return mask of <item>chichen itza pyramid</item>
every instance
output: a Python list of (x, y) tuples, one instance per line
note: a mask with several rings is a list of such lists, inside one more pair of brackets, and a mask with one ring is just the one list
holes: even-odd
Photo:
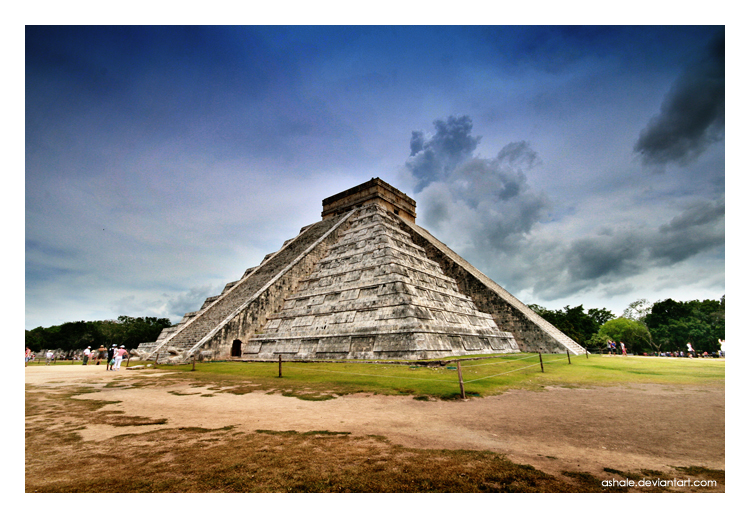
[(528, 351), (584, 353), (584, 349), (415, 223), (416, 201), (381, 180), (376, 178), (323, 200), (322, 220), (302, 228), (297, 236), (285, 242), (279, 251), (267, 255), (259, 266), (247, 269), (240, 280), (227, 284), (220, 295), (208, 298), (198, 311), (187, 313), (178, 325), (164, 329), (156, 342), (139, 344), (138, 355), (161, 362), (187, 362), (194, 353), (215, 359), (322, 359), (425, 359), (458, 355)]

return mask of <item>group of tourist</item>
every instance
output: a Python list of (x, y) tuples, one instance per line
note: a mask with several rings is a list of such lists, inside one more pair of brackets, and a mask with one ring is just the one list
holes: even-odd
[(83, 365), (87, 365), (90, 358), (97, 357), (97, 366), (104, 353), (106, 353), (106, 364), (107, 370), (119, 371), (123, 358), (129, 356), (123, 345), (112, 344), (110, 348), (106, 349), (102, 345), (97, 351), (93, 351), (88, 347), (84, 350), (83, 357)]
[[(707, 357), (721, 358), (725, 357), (725, 340), (719, 338), (720, 350), (713, 353), (704, 350), (702, 354), (695, 351), (695, 350), (689, 341), (686, 345), (686, 351), (658, 352), (650, 353), (644, 352), (643, 356), (651, 356), (687, 358), (709, 358)], [(616, 355), (618, 352), (618, 343), (612, 340), (607, 342), (608, 356)], [(620, 342), (619, 346), (622, 356), (627, 356), (627, 350), (624, 343)]]
[(666, 357), (677, 357), (684, 358), (686, 357), (690, 358), (694, 357), (699, 358), (708, 358), (709, 356), (716, 357), (722, 357), (722, 351), (716, 352), (711, 354), (705, 351), (701, 354), (697, 354), (689, 353), (687, 354), (683, 351), (668, 351), (666, 352), (659, 352), (657, 356)]
[[(607, 341), (607, 347), (609, 355), (616, 355), (618, 347), (616, 341)], [(620, 347), (622, 356), (627, 356), (627, 350), (625, 344), (622, 342), (620, 342)]]
[[(112, 344), (111, 348), (107, 349), (102, 345), (98, 350), (93, 350), (88, 346), (83, 352), (83, 365), (88, 365), (89, 361), (96, 359), (96, 364), (98, 366), (106, 353), (106, 366), (107, 370), (119, 371), (123, 358), (129, 356), (124, 345), (117, 346), (117, 344)], [(25, 355), (25, 364), (27, 364), (37, 356), (26, 346)], [(50, 365), (54, 359), (54, 352), (49, 349), (45, 355), (46, 361), (46, 365)]]

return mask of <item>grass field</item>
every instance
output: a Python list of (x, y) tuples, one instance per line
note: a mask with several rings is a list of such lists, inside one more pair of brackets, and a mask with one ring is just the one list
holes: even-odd
[[(406, 448), (381, 435), (353, 435), (335, 421), (325, 428), (307, 431), (229, 426), (203, 427), (174, 425), (169, 417), (123, 412), (118, 399), (132, 389), (161, 387), (164, 397), (209, 401), (186, 387), (202, 387), (216, 395), (262, 393), (297, 397), (308, 405), (353, 394), (378, 394), (424, 401), (425, 409), (440, 404), (465, 407), (452, 402), (460, 397), (456, 365), (432, 366), (356, 363), (283, 363), (281, 379), (276, 363), (216, 362), (177, 366), (162, 365), (142, 371), (128, 371), (128, 378), (108, 379), (103, 367), (75, 367), (83, 372), (96, 374), (93, 381), (70, 383), (57, 379), (41, 384), (26, 384), (26, 492), (98, 492), (106, 479), (108, 492), (623, 492), (627, 489), (601, 486), (603, 477), (655, 479), (684, 476), (724, 481), (724, 471), (687, 463), (660, 470), (645, 467), (625, 469), (607, 464), (597, 473), (574, 468), (551, 474), (533, 465), (512, 462), (500, 452), (482, 450)], [(566, 355), (543, 355), (544, 373), (540, 368), (538, 355), (520, 354), (460, 362), (467, 397), (477, 401), (515, 389), (540, 394), (547, 388), (584, 388), (664, 385), (669, 390), (699, 390), (703, 387), (723, 387), (725, 361), (691, 359), (591, 356), (572, 357), (569, 365)], [(83, 430), (115, 430), (115, 440), (82, 440)], [(56, 370), (43, 363), (28, 365), (27, 370)], [(88, 395), (102, 396), (98, 399), (86, 399)], [(644, 491), (671, 491), (657, 488)]]
[[(281, 379), (277, 363), (227, 362), (196, 363), (196, 371), (192, 372), (192, 365), (170, 366), (159, 365), (159, 369), (185, 374), (191, 379), (220, 384), (228, 384), (251, 380), (257, 384), (254, 390), (275, 391), (305, 399), (326, 398), (361, 392), (391, 395), (410, 395), (429, 398), (452, 399), (460, 397), (460, 388), (455, 363), (433, 367), (407, 365), (342, 362), (338, 363), (309, 363), (283, 362)], [(608, 386), (637, 383), (655, 383), (675, 385), (692, 385), (724, 381), (724, 362), (714, 360), (608, 356), (595, 355), (571, 357), (570, 365), (566, 355), (546, 354), (541, 356), (545, 368), (542, 374), (538, 354), (514, 354), (507, 357), (462, 361), (461, 368), (466, 395), (470, 397), (495, 395), (514, 388), (537, 390), (549, 385), (568, 387)]]

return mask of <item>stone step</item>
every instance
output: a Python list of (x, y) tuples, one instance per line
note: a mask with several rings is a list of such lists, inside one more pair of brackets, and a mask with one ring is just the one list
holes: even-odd
[(304, 232), (289, 242), (279, 251), (274, 254), (269, 254), (262, 264), (238, 281), (229, 284), (218, 298), (212, 303), (197, 312), (196, 316), (185, 326), (162, 343), (159, 348), (173, 347), (179, 350), (189, 348), (200, 340), (220, 323), (239, 306), (260, 289), (277, 273), (285, 267), (293, 258), (301, 253), (328, 230), (336, 221), (329, 219), (310, 226)]

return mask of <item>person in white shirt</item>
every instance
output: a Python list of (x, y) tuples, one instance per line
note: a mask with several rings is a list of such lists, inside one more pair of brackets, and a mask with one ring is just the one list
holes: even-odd
[(122, 362), (123, 356), (127, 355), (127, 353), (124, 347), (124, 345), (119, 346), (121, 347), (115, 352), (114, 360), (115, 358), (115, 363), (113, 367), (113, 370), (119, 370), (121, 362)]

